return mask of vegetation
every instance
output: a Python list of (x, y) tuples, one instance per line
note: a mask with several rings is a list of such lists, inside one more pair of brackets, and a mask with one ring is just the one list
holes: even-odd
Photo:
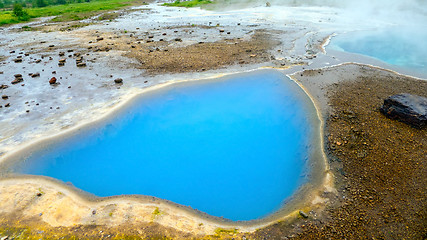
[(165, 3), (162, 5), (166, 6), (183, 7), (194, 7), (198, 6), (212, 3), (212, 1), (208, 0), (194, 0), (184, 1), (176, 0), (175, 2), (171, 3)]
[[(118, 9), (130, 5), (130, 0), (84, 0), (89, 2), (75, 3), (67, 3), (63, 5), (51, 5), (43, 7), (27, 8), (23, 8), (23, 3), (18, 3), (14, 5), (12, 10), (0, 11), (0, 25), (24, 22), (34, 18), (52, 16), (58, 16), (51, 21), (61, 21), (80, 20), (92, 17), (99, 13), (101, 11)], [(51, 0), (36, 0), (35, 2), (40, 5), (49, 4)], [(55, 2), (74, 1), (76, 0), (55, 0)], [(1, 1), (9, 1), (7, 0), (0, 0)], [(83, 0), (77, 0), (81, 2)]]

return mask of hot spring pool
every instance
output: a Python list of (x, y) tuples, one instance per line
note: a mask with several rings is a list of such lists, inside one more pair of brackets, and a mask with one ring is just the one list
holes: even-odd
[(113, 116), (92, 127), (85, 127), (72, 136), (60, 140), (17, 161), (9, 170), (15, 173), (47, 176), (71, 183), (76, 187), (100, 197), (127, 194), (150, 195), (194, 208), (212, 215), (233, 220), (251, 220), (261, 218), (280, 209), (283, 204), (308, 178), (310, 156), (313, 150), (315, 129), (313, 122), (315, 111), (311, 101), (295, 83), (277, 71), (266, 70), (221, 79), (180, 83), (153, 91), (140, 97)]
[(357, 31), (339, 35), (333, 38), (330, 44), (327, 48), (335, 50), (365, 55), (380, 60), (384, 62), (412, 72), (413, 71), (418, 72), (427, 78), (427, 46), (424, 41), (427, 37), (427, 32), (421, 27), (417, 28), (400, 26), (401, 27), (393, 27), (371, 31)]

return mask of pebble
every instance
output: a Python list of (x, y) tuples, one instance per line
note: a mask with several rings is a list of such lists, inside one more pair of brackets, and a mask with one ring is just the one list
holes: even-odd
[(123, 83), (123, 79), (122, 78), (118, 78), (113, 81), (117, 84)]
[(51, 84), (56, 84), (57, 80), (55, 77), (52, 77), (49, 81), (50, 84), (53, 85)]
[(66, 61), (66, 59), (60, 59), (59, 62), (61, 63), (65, 63)]
[(22, 58), (17, 58), (13, 60), (15, 63), (21, 63), (22, 62)]
[(2, 99), (6, 100), (7, 99), (10, 97), (6, 95), (2, 95)]
[(86, 63), (85, 63), (80, 62), (76, 64), (78, 68), (79, 67), (85, 67), (86, 65)]
[(19, 78), (22, 77), (22, 74), (15, 74), (14, 76), (15, 78)]
[(182, 42), (182, 39), (180, 38), (175, 38), (175, 42), (176, 41)]
[(8, 103), (4, 106), (6, 107), (10, 107), (10, 103)]
[(40, 63), (41, 61), (41, 59), (38, 59), (34, 62), (36, 63)]
[(95, 40), (97, 41), (101, 41), (105, 38), (102, 37), (99, 37)]
[(299, 214), (304, 218), (308, 218), (309, 217), (307, 213), (306, 213), (301, 210), (300, 209)]
[(35, 74), (31, 74), (32, 79), (33, 78), (38, 77), (40, 77), (40, 73), (33, 73)]
[(2, 84), (1, 86), (0, 84), (0, 89), (4, 89), (8, 88), (8, 85), (6, 85)]

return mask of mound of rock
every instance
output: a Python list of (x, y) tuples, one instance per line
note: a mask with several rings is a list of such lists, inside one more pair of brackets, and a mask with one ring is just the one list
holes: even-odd
[(391, 96), (383, 101), (384, 103), (380, 110), (384, 115), (391, 119), (395, 119), (420, 129), (427, 125), (427, 98), (419, 96), (406, 93)]

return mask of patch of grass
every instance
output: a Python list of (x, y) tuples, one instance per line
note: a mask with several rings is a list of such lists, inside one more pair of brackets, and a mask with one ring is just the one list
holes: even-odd
[(213, 2), (209, 0), (196, 0), (184, 1), (176, 0), (175, 2), (171, 3), (166, 3), (162, 4), (165, 6), (182, 7), (188, 7), (186, 8), (192, 7), (196, 7), (201, 5), (210, 4)]
[(215, 235), (213, 236), (217, 237), (221, 237), (221, 235), (233, 235), (239, 233), (238, 230), (239, 229), (229, 229), (217, 228), (215, 231)]
[(52, 20), (56, 22), (63, 21), (80, 20), (92, 17), (98, 14), (103, 11), (120, 9), (131, 4), (129, 0), (94, 0), (89, 2), (60, 5), (50, 6), (39, 8), (30, 8), (25, 10), (28, 14), (29, 18), (24, 20), (17, 17), (13, 15), (12, 11), (4, 11), (0, 12), (0, 25), (10, 24), (22, 22), (32, 18), (44, 17), (53, 16), (58, 16)]

